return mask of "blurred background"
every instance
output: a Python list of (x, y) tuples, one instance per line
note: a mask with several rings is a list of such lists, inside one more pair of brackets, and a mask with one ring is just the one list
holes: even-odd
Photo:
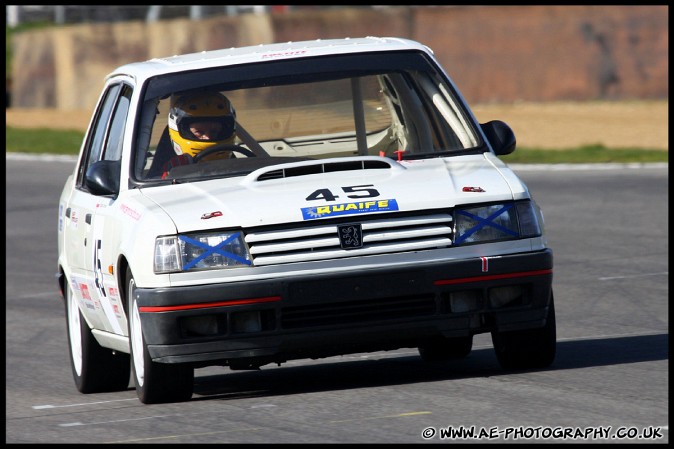
[[(162, 5), (115, 6), (71, 5), (6, 5), (7, 56), (6, 83), (8, 124), (11, 109), (34, 111), (38, 108), (70, 112), (65, 117), (73, 122), (71, 127), (81, 129), (87, 123), (102, 87), (104, 77), (116, 67), (131, 62), (206, 50), (277, 42), (367, 36), (392, 36), (414, 39), (430, 47), (471, 105), (514, 105), (591, 102), (615, 103), (644, 101), (661, 129), (667, 120), (668, 80), (668, 5), (628, 5), (488, 6), (466, 5), (432, 6), (388, 6), (232, 5), (228, 6)], [(604, 108), (586, 113), (591, 117), (612, 112)]]

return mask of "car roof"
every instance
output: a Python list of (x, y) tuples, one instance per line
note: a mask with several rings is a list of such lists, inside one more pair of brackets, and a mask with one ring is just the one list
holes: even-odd
[(433, 53), (429, 48), (413, 40), (391, 37), (374, 37), (370, 36), (362, 38), (324, 39), (305, 41), (267, 44), (206, 51), (160, 58), (156, 58), (142, 62), (136, 62), (120, 66), (108, 75), (106, 79), (121, 76), (130, 76), (141, 82), (145, 79), (158, 75), (206, 68), (294, 58), (311, 57), (332, 54), (348, 54), (381, 51), (420, 50), (429, 53)]

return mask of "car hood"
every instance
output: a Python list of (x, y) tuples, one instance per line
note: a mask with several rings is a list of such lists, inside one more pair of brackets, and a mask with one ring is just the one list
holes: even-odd
[[(227, 178), (143, 188), (141, 192), (165, 211), (174, 222), (178, 232), (188, 232), (215, 228), (263, 226), (312, 220), (316, 221), (337, 216), (432, 210), (453, 207), (457, 205), (516, 199), (528, 196), (527, 189), (505, 164), (489, 153), (484, 154), (404, 161), (397, 162), (383, 157), (369, 156), (280, 164), (262, 168), (244, 177)], [(368, 168), (372, 163), (378, 168)]]

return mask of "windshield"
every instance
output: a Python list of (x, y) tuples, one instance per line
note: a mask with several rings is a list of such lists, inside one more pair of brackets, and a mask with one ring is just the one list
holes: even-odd
[(421, 52), (402, 52), (398, 54), (358, 54), (251, 64), (172, 74), (150, 80), (147, 88), (136, 143), (134, 177), (140, 181), (171, 179), (189, 180), (246, 174), (265, 166), (305, 160), (363, 156), (374, 156), (401, 159), (444, 156), (476, 148), (480, 144), (466, 112), (446, 79)]

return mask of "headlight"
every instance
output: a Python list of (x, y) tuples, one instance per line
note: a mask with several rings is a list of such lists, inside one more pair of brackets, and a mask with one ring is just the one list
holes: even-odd
[(521, 201), (516, 203), (514, 202), (467, 208), (456, 208), (455, 213), (455, 236), (454, 241), (455, 245), (534, 237), (541, 235), (541, 230), (533, 201)]
[(248, 266), (253, 265), (241, 231), (229, 232), (204, 233), (164, 237), (157, 238), (155, 246), (154, 269), (155, 273), (165, 273), (194, 270), (218, 269), (234, 267)]
[[(536, 211), (538, 207), (534, 201), (523, 201), (516, 203), (516, 205), (520, 228), (520, 238), (526, 238), (540, 236), (542, 233), (542, 221), (540, 223)], [(542, 212), (540, 215), (541, 221), (542, 219)]]

